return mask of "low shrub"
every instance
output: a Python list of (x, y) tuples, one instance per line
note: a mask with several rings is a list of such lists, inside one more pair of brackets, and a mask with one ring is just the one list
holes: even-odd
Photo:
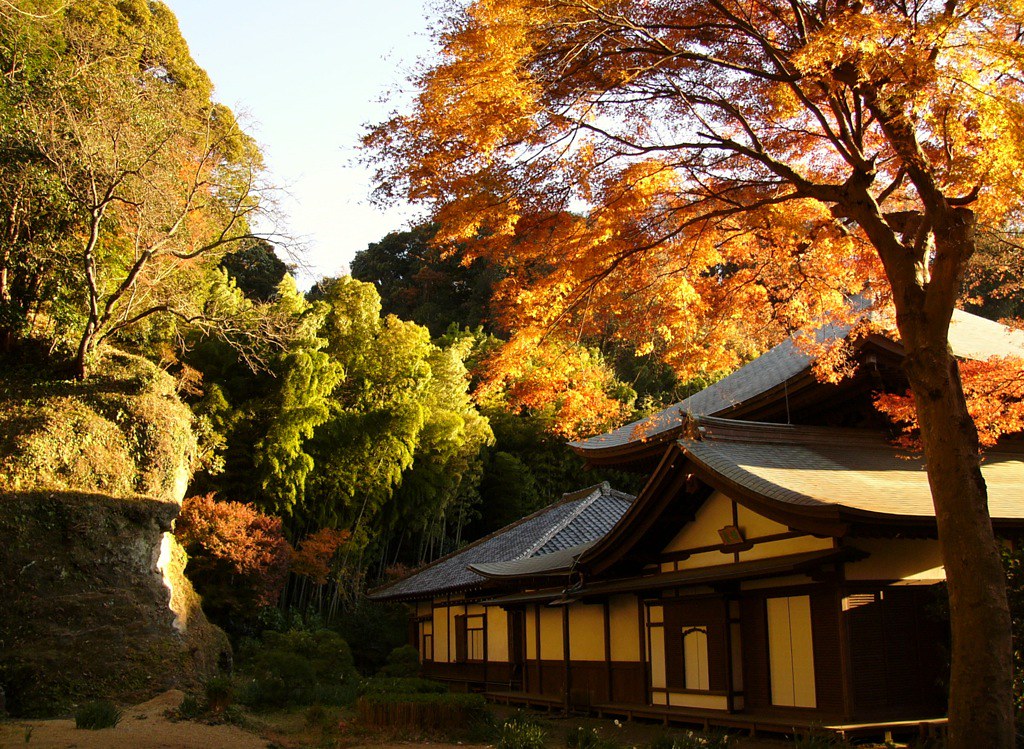
[(381, 669), (378, 675), (388, 677), (417, 677), (420, 672), (420, 663), (418, 650), (409, 645), (403, 645), (392, 650), (388, 656), (386, 664)]
[(222, 713), (234, 702), (234, 690), (233, 685), (230, 679), (225, 677), (213, 677), (205, 683), (206, 709), (211, 712), (218, 714)]
[(579, 725), (576, 730), (567, 732), (566, 737), (566, 745), (567, 749), (615, 749), (620, 746), (618, 742), (601, 736), (597, 728), (587, 729)]
[(198, 696), (189, 692), (183, 697), (182, 701), (177, 709), (177, 716), (183, 720), (194, 720), (205, 714), (206, 708), (204, 701)]
[(417, 677), (393, 678), (374, 677), (361, 683), (358, 689), (358, 695), (387, 693), (394, 694), (439, 693), (444, 693), (448, 691), (447, 687), (441, 683)]
[(242, 697), (245, 703), (256, 708), (281, 708), (293, 705), (323, 704), (328, 705), (348, 704), (354, 699), (357, 686), (357, 676), (347, 644), (337, 633), (329, 630), (314, 631), (265, 632), (263, 641), (253, 647), (249, 672), (252, 678)]
[(421, 693), (402, 694), (386, 693), (366, 693), (356, 701), (357, 714), (362, 725), (373, 728), (388, 728), (427, 732), (449, 731), (456, 726), (468, 729), (484, 720), (486, 715), (486, 704), (484, 698), (479, 694)]
[(496, 749), (544, 749), (546, 737), (546, 733), (540, 725), (528, 719), (517, 717), (507, 721), (501, 726)]
[(75, 722), (76, 728), (93, 730), (114, 727), (118, 724), (122, 716), (122, 712), (111, 702), (104, 699), (83, 704), (75, 712)]

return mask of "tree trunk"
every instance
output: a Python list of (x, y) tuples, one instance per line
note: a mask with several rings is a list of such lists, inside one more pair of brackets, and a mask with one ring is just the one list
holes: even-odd
[(1012, 640), (1004, 573), (988, 510), (986, 489), (979, 465), (976, 428), (966, 409), (956, 361), (948, 353), (944, 340), (941, 346), (915, 351), (907, 357), (906, 368), (914, 395), (945, 566), (951, 616), (952, 642), (949, 718), (949, 749), (1012, 748), (1014, 744), (1012, 696)]
[[(1004, 572), (988, 509), (986, 484), (981, 472), (977, 429), (968, 411), (957, 364), (948, 345), (949, 319), (961, 275), (939, 267), (942, 262), (960, 262), (971, 255), (963, 249), (973, 247), (973, 222), (954, 221), (936, 228), (935, 274), (893, 285), (898, 325), (906, 353), (904, 365), (914, 397), (947, 579), (952, 639), (949, 705), (949, 749), (1013, 749), (1015, 742), (1012, 684), (1012, 633)], [(940, 293), (949, 296), (949, 304), (941, 303)]]

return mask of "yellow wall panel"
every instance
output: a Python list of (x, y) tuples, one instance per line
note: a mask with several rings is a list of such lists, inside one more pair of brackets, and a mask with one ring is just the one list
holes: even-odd
[(738, 504), (737, 511), (737, 516), (739, 527), (745, 539), (750, 539), (758, 537), (788, 532), (788, 527)]
[(639, 626), (637, 602), (635, 596), (612, 596), (609, 603), (611, 646), (611, 657), (613, 661), (640, 662)]
[(525, 655), (527, 659), (534, 660), (538, 658), (536, 629), (537, 611), (537, 606), (528, 606), (525, 612), (525, 617), (526, 651)]
[(660, 626), (650, 628), (650, 664), (651, 686), (655, 688), (664, 688), (666, 684), (665, 646), (664, 635), (664, 628)]
[(809, 596), (782, 597), (767, 599), (767, 611), (769, 646), (769, 662), (772, 698), (772, 704), (783, 706), (816, 707), (812, 632)]
[(665, 548), (665, 552), (683, 550), (722, 543), (717, 530), (733, 524), (732, 507), (732, 500), (720, 492), (716, 491), (711, 495), (697, 511), (695, 519), (684, 526)]
[(454, 658), (449, 658), (448, 645), (449, 636), (448, 619), (449, 607), (440, 607), (434, 609), (433, 629), (434, 662), (449, 662)]
[(509, 658), (508, 623), (506, 611), (496, 606), (487, 608), (487, 660), (497, 662), (507, 662)]
[(668, 695), (668, 704), (672, 706), (681, 707), (688, 707), (704, 709), (715, 709), (724, 710), (728, 709), (728, 704), (727, 697), (723, 695), (706, 695), (683, 693), (670, 693)]
[(816, 690), (814, 669), (812, 623), (809, 596), (789, 597), (790, 619), (793, 646), (794, 704), (800, 707), (816, 707)]
[(908, 582), (933, 582), (945, 579), (945, 572), (938, 540), (929, 540), (858, 539), (854, 545), (871, 555), (866, 559), (846, 565), (845, 570), (847, 579), (868, 580), (902, 580)]
[(562, 607), (539, 607), (541, 628), (541, 660), (560, 660), (564, 659), (563, 648), (563, 634)]
[[(572, 660), (601, 661), (605, 660), (604, 625), (604, 609), (602, 605), (576, 603), (569, 606), (569, 625), (570, 656)], [(634, 639), (638, 636), (634, 632)]]

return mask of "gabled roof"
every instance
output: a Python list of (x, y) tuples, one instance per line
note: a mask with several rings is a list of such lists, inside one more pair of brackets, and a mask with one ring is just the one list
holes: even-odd
[(634, 498), (610, 487), (607, 481), (597, 485), (564, 495), (560, 500), (531, 515), (430, 564), (406, 578), (374, 591), (369, 597), (375, 600), (414, 600), (473, 589), (487, 583), (487, 578), (469, 569), (469, 565), (508, 562), (552, 557), (559, 559), (569, 550), (600, 538), (620, 519)]
[[(745, 403), (766, 394), (808, 374), (814, 362), (810, 354), (799, 344), (795, 335), (730, 375), (689, 397), (649, 417), (625, 425), (609, 433), (570, 443), (571, 447), (587, 460), (622, 453), (645, 443), (663, 443), (679, 435), (683, 424), (688, 417), (726, 416), (740, 408)], [(966, 312), (955, 310), (950, 324), (949, 343), (954, 355), (962, 359), (984, 360), (994, 356), (1011, 356), (1024, 357), (1024, 333)], [(852, 329), (847, 325), (825, 325), (815, 333), (818, 342), (846, 337)]]
[[(880, 433), (864, 430), (766, 424), (705, 417), (697, 422), (699, 438), (679, 441), (684, 454), (700, 468), (767, 502), (783, 505), (790, 511), (834, 509), (851, 518), (873, 518), (880, 522), (897, 518), (934, 519), (934, 510), (923, 455), (906, 453), (887, 442)], [(989, 495), (989, 510), (994, 521), (1024, 519), (1024, 446), (1009, 446), (986, 450), (982, 467)]]
[[(572, 558), (573, 565), (592, 578), (614, 568), (636, 568), (651, 561), (667, 539), (660, 536), (664, 527), (678, 528), (695, 517), (698, 509), (715, 488), (757, 513), (797, 530), (821, 536), (900, 535), (932, 537), (936, 534), (934, 510), (923, 458), (896, 448), (872, 430), (798, 426), (704, 417), (689, 421), (685, 430), (695, 437), (669, 443), (661, 462), (636, 500), (613, 530)], [(989, 507), (993, 523), (1005, 531), (1024, 531), (1024, 442), (1008, 441), (984, 452), (982, 470), (989, 492)]]

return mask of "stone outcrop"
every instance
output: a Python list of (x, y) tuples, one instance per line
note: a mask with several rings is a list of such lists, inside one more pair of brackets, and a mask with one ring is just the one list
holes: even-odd
[(185, 555), (171, 533), (197, 451), (188, 408), (176, 397), (172, 379), (145, 360), (113, 353), (100, 365), (96, 377), (86, 382), (44, 382), (17, 374), (5, 379), (0, 397), (0, 602), (0, 686), (5, 690), (7, 710), (13, 715), (42, 716), (62, 713), (81, 701), (101, 697), (134, 703), (172, 687), (191, 689), (214, 674), (231, 653), (225, 634), (205, 620), (194, 589), (184, 576)]

